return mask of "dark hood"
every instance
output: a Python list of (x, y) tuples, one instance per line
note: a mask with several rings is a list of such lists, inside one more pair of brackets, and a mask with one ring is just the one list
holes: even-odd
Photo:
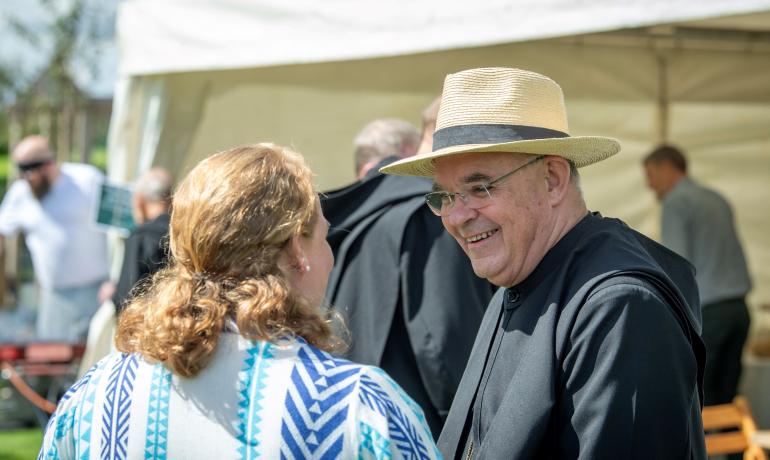
[[(431, 191), (432, 181), (425, 179), (417, 179), (413, 177), (386, 175), (375, 172), (362, 180), (342, 188), (321, 193), (321, 204), (324, 215), (330, 224), (329, 234), (327, 238), (335, 253), (345, 237), (356, 225), (373, 214), (393, 205), (421, 196)], [(372, 170), (376, 171), (381, 167), (394, 161), (396, 158), (392, 157), (384, 160)]]

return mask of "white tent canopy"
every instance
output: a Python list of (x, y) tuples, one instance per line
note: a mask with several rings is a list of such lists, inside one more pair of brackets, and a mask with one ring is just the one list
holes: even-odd
[(383, 2), (352, 0), (300, 0), (289, 2), (282, 0), (192, 0), (133, 0), (122, 6), (119, 24), (121, 53), (120, 72), (125, 75), (138, 75), (234, 69), (361, 59), (500, 44), (607, 31), (768, 11), (770, 4), (767, 0), (652, 0), (542, 0), (534, 1), (489, 0), (470, 5), (466, 1), (450, 0), (397, 1)]
[(216, 151), (244, 143), (268, 140), (291, 146), (306, 155), (318, 177), (319, 188), (326, 189), (354, 180), (351, 141), (362, 125), (377, 117), (394, 116), (417, 122), (422, 109), (439, 93), (446, 73), (478, 66), (511, 66), (537, 71), (554, 78), (564, 88), (572, 135), (600, 134), (618, 138), (624, 147), (620, 155), (581, 171), (588, 207), (619, 218), (655, 237), (658, 211), (652, 195), (645, 187), (639, 160), (661, 139), (676, 143), (689, 154), (693, 176), (721, 191), (733, 202), (756, 286), (749, 300), (754, 307), (770, 302), (770, 26), (770, 0), (499, 0), (473, 3), (451, 0), (373, 2), (358, 0), (294, 1), (135, 0), (122, 3), (118, 17), (120, 73), (109, 140), (111, 178), (120, 181), (129, 180), (152, 165), (165, 165), (181, 177), (198, 160)]

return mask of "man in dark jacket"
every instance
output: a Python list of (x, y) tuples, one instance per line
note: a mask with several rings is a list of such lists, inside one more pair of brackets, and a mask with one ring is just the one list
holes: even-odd
[(614, 156), (621, 148), (616, 140), (597, 136), (569, 137), (562, 88), (545, 76), (516, 69), (490, 68), (462, 71), (446, 78), (432, 151), (396, 162), (381, 169), (386, 173), (434, 178), (433, 190), (425, 200), (470, 259), (476, 273), (502, 288), (490, 303), (438, 444), (445, 458), (531, 459), (536, 458), (579, 459), (674, 459), (705, 458), (704, 434), (700, 416), (705, 352), (700, 336), (700, 309), (692, 267), (682, 258), (620, 222), (588, 211), (581, 193), (577, 168)]
[(461, 377), (486, 305), (493, 294), (490, 284), (475, 276), (466, 257), (424, 204), (424, 194), (430, 191), (431, 183), (423, 179), (386, 176), (378, 173), (377, 168), (415, 151), (419, 140), (416, 130), (403, 120), (383, 119), (370, 123), (356, 138), (356, 161), (360, 180), (352, 185), (326, 194), (321, 200), (324, 214), (330, 223), (328, 239), (335, 255), (335, 263), (327, 290), (327, 300), (344, 315), (351, 335), (351, 346), (347, 356), (353, 361), (380, 366), (393, 377), (422, 408), (434, 436), (438, 436)]
[(122, 267), (113, 300), (117, 313), (123, 309), (133, 287), (153, 274), (167, 263), (168, 255), (168, 237), (170, 217), (169, 212), (173, 180), (169, 172), (162, 168), (157, 167), (151, 169), (136, 181), (133, 192), (133, 217), (138, 226), (133, 229), (126, 241)]

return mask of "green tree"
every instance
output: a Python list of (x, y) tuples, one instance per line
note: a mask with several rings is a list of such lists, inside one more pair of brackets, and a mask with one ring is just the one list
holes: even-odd
[[(37, 6), (49, 15), (41, 24), (30, 21), (29, 14), (21, 17), (22, 12), (5, 16), (6, 26), (35, 53), (46, 54), (48, 58), (37, 75), (22, 75), (16, 62), (0, 63), (0, 103), (6, 115), (5, 126), (0, 126), (6, 144), (16, 142), (21, 137), (30, 133), (41, 133), (49, 137), (52, 144), (64, 159), (70, 159), (73, 145), (74, 118), (86, 102), (85, 96), (76, 85), (73, 70), (79, 66), (87, 66), (91, 72), (96, 72), (95, 62), (98, 56), (92, 46), (97, 21), (103, 18), (89, 14), (85, 0), (72, 0), (65, 2), (50, 0), (37, 0)], [(88, 152), (80, 152), (84, 161)]]

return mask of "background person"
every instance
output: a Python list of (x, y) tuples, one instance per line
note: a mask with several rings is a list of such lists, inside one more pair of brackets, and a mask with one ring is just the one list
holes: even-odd
[(371, 170), (373, 175), (380, 174), (374, 168), (387, 157), (404, 158), (415, 154), (418, 150), (421, 140), (420, 134), (413, 125), (404, 120), (393, 118), (385, 118), (375, 120), (367, 124), (357, 135), (354, 141), (354, 156), (357, 180), (362, 180)]
[(744, 299), (752, 286), (743, 250), (736, 230), (731, 206), (723, 196), (693, 180), (687, 173), (687, 161), (680, 149), (670, 145), (661, 145), (648, 154), (643, 161), (648, 186), (654, 191), (662, 206), (661, 242), (694, 264), (703, 318), (703, 337), (706, 347), (706, 367), (704, 379), (705, 405), (730, 403), (736, 395), (741, 372), (741, 359), (751, 319)]
[(488, 307), (438, 445), (445, 458), (529, 459), (533, 458), (660, 459), (705, 458), (704, 434), (700, 415), (702, 395), (699, 388), (704, 356), (697, 301), (697, 289), (690, 265), (682, 258), (616, 220), (589, 212), (582, 196), (577, 169), (612, 156), (621, 148), (616, 140), (597, 136), (569, 137), (563, 91), (553, 80), (532, 72), (506, 68), (482, 68), (449, 75), (445, 81), (432, 151), (384, 166), (385, 173), (434, 178), (434, 189), (425, 199), (470, 260), (476, 273), (501, 288)]
[(133, 187), (132, 211), (134, 222), (138, 225), (131, 232), (125, 243), (124, 258), (115, 293), (112, 299), (118, 313), (122, 310), (132, 288), (167, 264), (168, 256), (168, 237), (173, 179), (168, 171), (160, 167), (154, 167), (138, 178)]
[(23, 233), (32, 258), (33, 267), (40, 289), (36, 328), (37, 339), (44, 340), (84, 341), (90, 319), (99, 306), (98, 297), (100, 286), (109, 274), (105, 234), (95, 228), (92, 217), (100, 186), (104, 179), (102, 173), (92, 165), (67, 163), (57, 165), (46, 138), (35, 135), (24, 138), (13, 151), (12, 160), (19, 170), (21, 178), (11, 185), (0, 206), (0, 256), (4, 251), (5, 236)]
[[(380, 366), (393, 377), (422, 408), (434, 436), (438, 437), (457, 388), (486, 305), (493, 293), (490, 284), (475, 275), (467, 258), (424, 203), (424, 194), (430, 191), (431, 183), (424, 179), (381, 175), (377, 169), (400, 158), (411, 156), (421, 137), (409, 123), (395, 119), (379, 119), (368, 124), (356, 138), (356, 158), (366, 151), (366, 162), (358, 161), (361, 180), (345, 188), (323, 194), (322, 206), (331, 226), (328, 238), (336, 259), (326, 297), (345, 317), (351, 334), (351, 346), (347, 356), (354, 361)], [(434, 103), (426, 115), (425, 138), (430, 139), (438, 105)]]
[(134, 221), (137, 225), (130, 233), (124, 244), (124, 252), (121, 270), (117, 283), (108, 281), (103, 284), (99, 295), (101, 306), (91, 319), (85, 352), (80, 363), (78, 375), (82, 376), (99, 360), (114, 350), (116, 318), (129, 299), (132, 289), (140, 283), (150, 279), (151, 275), (167, 264), (168, 257), (168, 236), (170, 216), (169, 212), (170, 208), (173, 180), (169, 172), (162, 167), (155, 167), (140, 176), (134, 184), (132, 196), (132, 212)]
[(199, 163), (182, 182), (175, 194), (170, 225), (171, 264), (154, 275), (152, 285), (132, 300), (120, 316), (116, 345), (121, 352), (103, 359), (64, 395), (46, 431), (40, 457), (80, 458), (98, 450), (101, 458), (142, 459), (152, 457), (195, 459), (248, 458), (438, 458), (434, 445), (420, 410), (382, 370), (339, 359), (327, 353), (340, 345), (330, 326), (330, 317), (320, 306), (333, 260), (326, 238), (328, 225), (322, 214), (312, 183), (312, 174), (299, 154), (273, 144), (257, 144), (220, 152)]

